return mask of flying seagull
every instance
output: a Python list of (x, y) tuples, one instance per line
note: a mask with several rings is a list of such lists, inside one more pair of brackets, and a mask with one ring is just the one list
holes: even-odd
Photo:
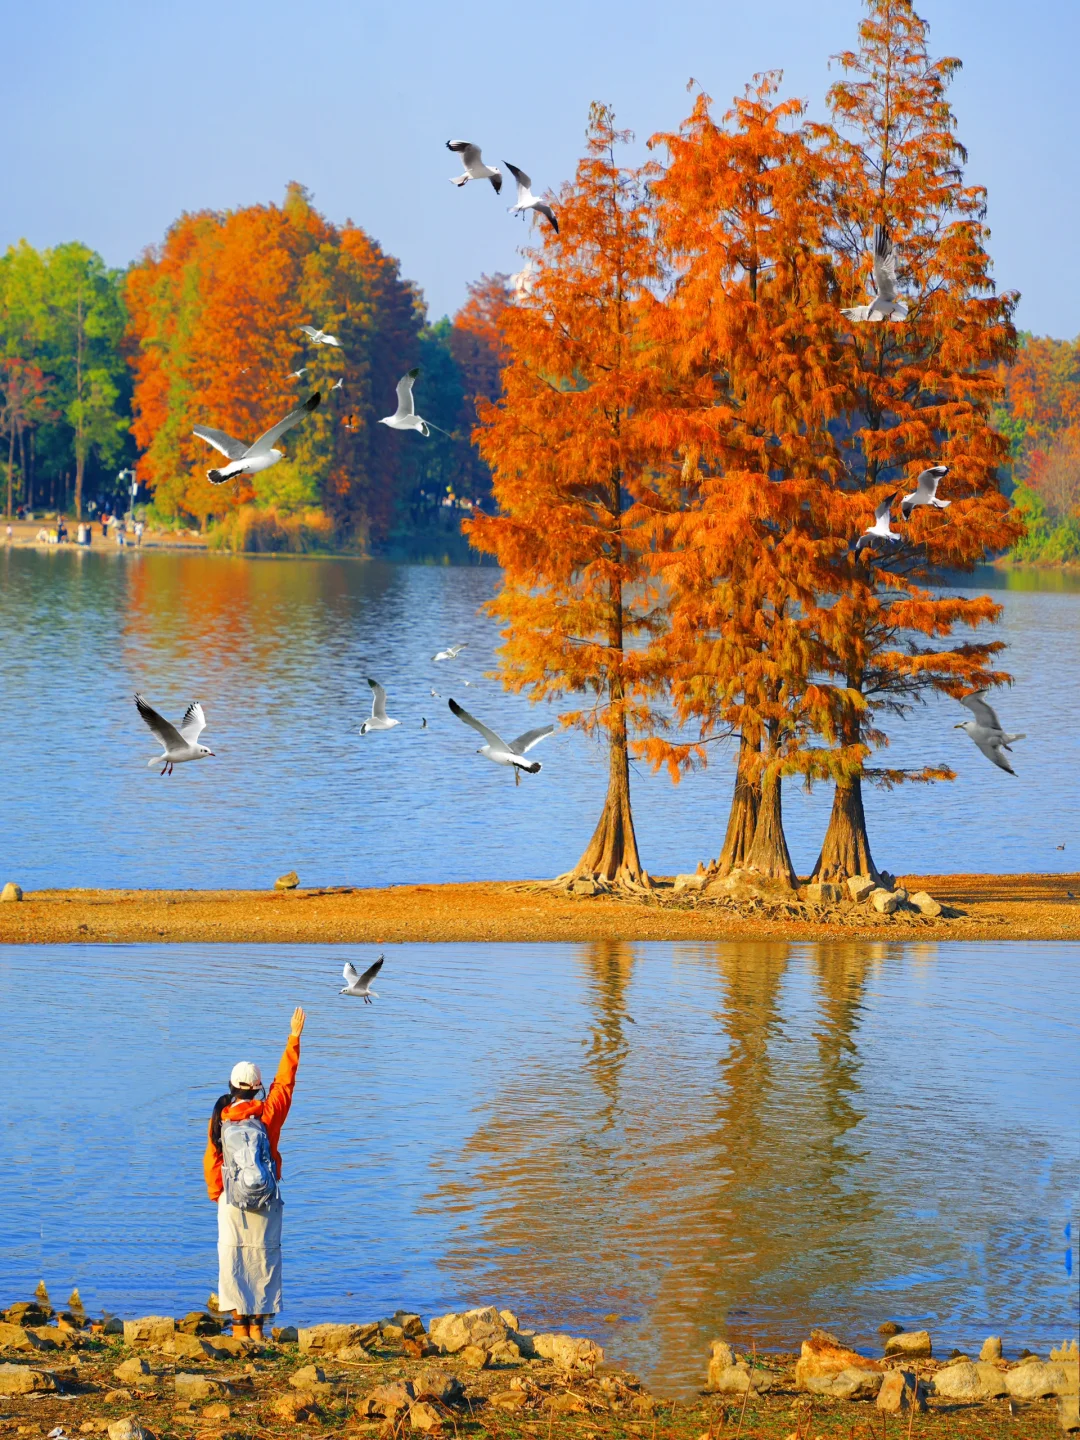
[(335, 384), (331, 388), (332, 391), (337, 391), (343, 389), (343, 377), (339, 377)]
[(515, 298), (519, 300), (523, 299), (532, 293), (537, 268), (532, 258), (528, 258), (523, 269), (509, 276), (509, 283)]
[(306, 374), (309, 367), (303, 366), (294, 372), (290, 372), (287, 378), (294, 378), (298, 379), (302, 378), (304, 374)]
[(384, 956), (380, 956), (363, 974), (358, 974), (352, 963), (347, 961), (342, 972), (346, 985), (338, 993), (360, 997), (367, 1003), (372, 1003), (373, 998), (378, 998), (377, 993), (369, 988), (384, 963)]
[(449, 708), (454, 715), (479, 733), (487, 742), (476, 751), (497, 764), (513, 766), (515, 773), (515, 784), (519, 783), (519, 772), (523, 770), (531, 774), (538, 773), (542, 767), (539, 761), (528, 761), (525, 757), (531, 748), (553, 732), (555, 727), (550, 725), (527, 731), (508, 744), (497, 734), (473, 716), (451, 698), (448, 702)]
[(313, 344), (322, 344), (341, 348), (341, 343), (338, 338), (322, 330), (309, 325), (302, 325), (298, 328), (307, 335)]
[(480, 147), (470, 142), (456, 140), (446, 142), (446, 148), (461, 155), (464, 172), (459, 176), (451, 177), (450, 183), (460, 188), (471, 180), (490, 180), (496, 193), (501, 192), (502, 176), (498, 167), (488, 167), (482, 160)]
[(960, 703), (970, 710), (975, 718), (954, 726), (965, 731), (984, 755), (998, 767), (1013, 775), (1016, 774), (1001, 751), (1011, 751), (1012, 743), (1027, 736), (1023, 733), (1009, 734), (1003, 731), (995, 712), (985, 699), (987, 691), (983, 689), (960, 698)]
[(845, 309), (840, 312), (848, 319), (858, 323), (894, 320), (901, 321), (907, 318), (907, 308), (897, 296), (896, 264), (897, 252), (894, 244), (889, 239), (883, 226), (875, 225), (874, 232), (873, 273), (876, 293), (869, 304)]
[(917, 478), (915, 491), (901, 498), (901, 510), (905, 520), (909, 520), (913, 509), (922, 506), (931, 506), (938, 509), (948, 508), (952, 501), (937, 499), (937, 491), (940, 480), (950, 471), (947, 465), (935, 465), (921, 472)]
[(551, 206), (531, 194), (531, 178), (518, 168), (506, 162), (517, 183), (517, 199), (515, 204), (510, 210), (511, 214), (524, 212), (531, 209), (544, 216), (548, 219), (557, 234), (559, 230), (558, 222)]
[(875, 509), (875, 521), (859, 538), (855, 548), (857, 552), (869, 547), (879, 549), (888, 544), (902, 544), (903, 537), (890, 529), (890, 509), (896, 494), (890, 494)]
[(456, 659), (460, 652), (465, 648), (467, 648), (468, 642), (461, 642), (463, 643), (451, 645), (437, 652), (432, 658), (433, 661), (438, 662)]
[(434, 429), (445, 435), (449, 434), (433, 422), (426, 421), (415, 413), (413, 395), (413, 384), (420, 372), (419, 367), (415, 367), (401, 378), (396, 386), (397, 408), (392, 416), (383, 418), (378, 422), (397, 430), (416, 430), (426, 437), (430, 435), (430, 430)]
[(441, 694), (431, 687), (430, 692), (431, 697), (436, 698), (441, 698)]
[(221, 484), (240, 475), (253, 475), (269, 468), (283, 458), (283, 452), (274, 448), (274, 443), (319, 405), (322, 395), (317, 391), (302, 405), (261, 435), (254, 443), (248, 446), (224, 432), (207, 426), (195, 425), (192, 433), (206, 441), (228, 458), (229, 463), (219, 469), (211, 469), (206, 473), (212, 484)]
[(386, 711), (387, 698), (385, 688), (379, 683), (373, 679), (367, 677), (367, 682), (373, 693), (372, 709), (371, 716), (361, 725), (359, 733), (364, 735), (371, 731), (382, 731), (391, 729), (401, 723), (396, 719), (388, 717)]
[(145, 703), (140, 694), (136, 693), (134, 698), (139, 713), (152, 732), (163, 746), (163, 754), (147, 761), (148, 768), (162, 764), (161, 775), (172, 772), (174, 764), (213, 756), (214, 752), (207, 747), (196, 743), (206, 724), (206, 719), (201, 703), (195, 702), (189, 705), (178, 729)]

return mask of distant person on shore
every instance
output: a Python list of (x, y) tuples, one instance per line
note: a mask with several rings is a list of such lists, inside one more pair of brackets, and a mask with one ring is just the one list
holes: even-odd
[(102, 513), (101, 520), (102, 539), (107, 539), (108, 533), (108, 529), (111, 517), (107, 510)]
[(141, 547), (144, 525), (143, 521), (139, 520), (135, 522), (134, 528), (135, 542), (137, 547)]
[(282, 1308), (281, 1226), (283, 1205), (279, 1184), (282, 1166), (278, 1145), (282, 1127), (291, 1106), (306, 1012), (298, 1006), (293, 1012), (289, 1038), (272, 1085), (264, 1097), (259, 1067), (250, 1062), (239, 1062), (231, 1071), (229, 1092), (217, 1099), (210, 1122), (203, 1167), (209, 1195), (218, 1205), (219, 1305), (222, 1311), (233, 1311), (232, 1334), (240, 1338), (263, 1339), (263, 1323)]
[(67, 540), (68, 534), (68, 530), (65, 521), (65, 517), (61, 515), (58, 519), (57, 532), (57, 543), (63, 543)]
[(6, 525), (6, 538), (8, 543), (11, 543), (13, 538), (13, 528), (10, 522)]

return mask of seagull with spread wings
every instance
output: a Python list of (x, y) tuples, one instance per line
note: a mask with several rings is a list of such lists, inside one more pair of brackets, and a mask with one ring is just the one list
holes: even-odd
[(284, 457), (284, 452), (275, 448), (275, 442), (304, 419), (306, 415), (317, 408), (322, 397), (317, 390), (306, 402), (257, 438), (250, 446), (222, 431), (208, 426), (198, 425), (193, 427), (193, 434), (206, 441), (225, 456), (229, 463), (222, 467), (206, 471), (211, 484), (220, 484), (242, 475), (254, 475), (271, 467)]
[(420, 372), (419, 367), (413, 367), (396, 385), (397, 409), (392, 416), (382, 418), (378, 422), (396, 430), (415, 430), (427, 438), (432, 428), (443, 434), (449, 434), (433, 422), (427, 421), (415, 413), (413, 393), (413, 385)]
[(476, 751), (497, 764), (514, 767), (515, 784), (520, 783), (520, 771), (536, 775), (542, 768), (539, 761), (529, 761), (526, 757), (529, 750), (553, 732), (555, 727), (549, 724), (526, 732), (509, 743), (467, 711), (451, 698), (448, 702), (449, 708), (454, 715), (479, 733), (486, 742)]
[(904, 321), (907, 317), (907, 308), (898, 296), (896, 271), (897, 249), (882, 225), (874, 225), (873, 271), (875, 294), (870, 304), (842, 309), (841, 314), (855, 323), (894, 321)]
[(463, 174), (450, 178), (450, 183), (460, 188), (471, 180), (490, 180), (497, 195), (501, 190), (503, 176), (497, 167), (490, 167), (483, 162), (480, 147), (473, 143), (460, 140), (446, 141), (446, 148), (460, 155), (463, 166)]
[(904, 520), (909, 520), (914, 509), (923, 506), (930, 506), (937, 509), (944, 509), (950, 507), (951, 501), (937, 498), (937, 491), (939, 483), (949, 471), (949, 467), (945, 465), (935, 465), (921, 472), (916, 480), (916, 490), (901, 498), (901, 509)]
[(462, 650), (468, 647), (468, 642), (463, 642), (450, 645), (445, 648), (438, 651), (431, 659), (435, 662), (439, 662), (456, 659)]
[(1023, 732), (1012, 734), (1004, 732), (994, 710), (984, 698), (988, 692), (984, 689), (960, 698), (960, 703), (971, 711), (974, 719), (953, 726), (965, 731), (980, 750), (992, 763), (1012, 775), (1016, 774), (1001, 751), (1011, 751), (1011, 743), (1027, 737)]
[(140, 694), (136, 693), (134, 698), (138, 712), (163, 747), (163, 754), (147, 761), (148, 768), (162, 764), (161, 775), (171, 774), (174, 764), (214, 756), (214, 752), (207, 747), (196, 742), (206, 725), (206, 719), (201, 703), (195, 702), (189, 705), (178, 728), (167, 721), (144, 701)]
[(550, 205), (531, 194), (531, 178), (517, 167), (506, 162), (517, 183), (517, 197), (515, 205), (509, 209), (511, 214), (519, 213), (523, 215), (525, 211), (532, 210), (548, 219), (557, 234), (559, 230), (558, 221)]
[(372, 710), (370, 717), (361, 725), (359, 733), (365, 735), (372, 731), (383, 731), (391, 729), (400, 724), (399, 720), (388, 717), (386, 708), (387, 702), (386, 690), (380, 683), (373, 679), (367, 677), (367, 682), (373, 693)]
[(302, 325), (298, 328), (308, 336), (312, 344), (321, 344), (341, 348), (341, 343), (339, 339), (321, 329), (317, 329), (310, 325)]
[(380, 956), (364, 973), (359, 974), (351, 962), (346, 962), (342, 973), (346, 984), (338, 994), (357, 996), (369, 1004), (379, 995), (370, 988), (372, 982), (380, 970), (384, 962), (384, 956)]
[(895, 494), (889, 494), (876, 508), (874, 514), (874, 523), (860, 536), (855, 548), (857, 553), (868, 547), (880, 550), (888, 546), (902, 544), (903, 536), (890, 529), (890, 513)]

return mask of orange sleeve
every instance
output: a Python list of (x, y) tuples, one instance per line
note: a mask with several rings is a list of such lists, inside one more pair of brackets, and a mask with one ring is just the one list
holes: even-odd
[(263, 1105), (262, 1118), (273, 1146), (277, 1147), (281, 1129), (291, 1106), (300, 1052), (300, 1037), (290, 1035), (272, 1084)]
[(207, 1143), (203, 1159), (203, 1167), (209, 1198), (216, 1203), (224, 1188), (223, 1184), (221, 1155), (213, 1143), (210, 1133), (212, 1118), (208, 1123)]

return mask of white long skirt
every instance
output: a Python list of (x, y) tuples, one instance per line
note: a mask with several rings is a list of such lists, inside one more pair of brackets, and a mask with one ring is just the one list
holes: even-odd
[(218, 1250), (219, 1266), (218, 1299), (221, 1310), (246, 1315), (270, 1316), (282, 1309), (282, 1271), (281, 1238), (283, 1204), (279, 1196), (266, 1213), (246, 1211), (227, 1204), (223, 1193), (218, 1199)]

